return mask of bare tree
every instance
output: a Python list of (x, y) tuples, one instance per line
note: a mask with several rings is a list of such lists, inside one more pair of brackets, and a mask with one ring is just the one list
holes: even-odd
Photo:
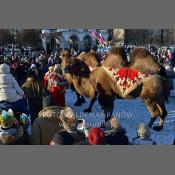
[(9, 29), (0, 29), (0, 45), (2, 45), (2, 46), (12, 42), (13, 38), (13, 37)]
[(18, 41), (16, 41), (22, 45), (27, 46), (31, 46), (35, 48), (40, 45), (42, 41), (41, 40), (41, 31), (36, 29), (25, 29), (18, 33), (18, 37), (17, 35)]

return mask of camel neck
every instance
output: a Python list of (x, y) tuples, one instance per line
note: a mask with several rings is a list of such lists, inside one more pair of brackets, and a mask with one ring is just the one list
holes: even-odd
[(78, 92), (79, 93), (84, 96), (88, 97), (89, 98), (94, 98), (95, 96), (95, 89), (94, 89), (91, 81), (90, 78), (86, 78), (77, 76), (73, 76), (73, 83), (75, 88)]

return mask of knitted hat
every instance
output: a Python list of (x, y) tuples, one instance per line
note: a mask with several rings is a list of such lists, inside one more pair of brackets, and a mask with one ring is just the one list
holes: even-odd
[(54, 134), (52, 141), (57, 144), (60, 145), (73, 145), (74, 144), (74, 140), (73, 136), (69, 133), (65, 131), (60, 131), (62, 132), (58, 132)]
[(24, 126), (28, 126), (30, 122), (29, 118), (26, 114), (22, 113), (20, 116), (20, 123)]
[(106, 143), (106, 138), (104, 133), (103, 130), (102, 130), (99, 128), (91, 128), (91, 129), (88, 136), (88, 140), (91, 145), (102, 145)]
[(15, 121), (15, 119), (13, 111), (10, 109), (7, 111), (3, 110), (0, 116), (0, 122), (1, 128), (6, 128), (4, 129), (12, 127)]
[(71, 108), (67, 107), (65, 109), (61, 111), (61, 113), (60, 118), (63, 123), (63, 126), (65, 130), (77, 130), (78, 122), (78, 120), (75, 115), (73, 110)]
[(150, 131), (149, 127), (145, 124), (144, 123), (140, 123), (137, 129), (137, 133), (138, 137), (142, 138), (143, 139), (151, 137), (150, 136)]

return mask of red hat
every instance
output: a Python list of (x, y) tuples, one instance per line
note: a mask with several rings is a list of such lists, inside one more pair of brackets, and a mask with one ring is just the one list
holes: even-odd
[(101, 145), (105, 144), (106, 140), (105, 135), (103, 131), (104, 130), (102, 130), (99, 128), (92, 128), (89, 133), (88, 136), (88, 140), (91, 145)]

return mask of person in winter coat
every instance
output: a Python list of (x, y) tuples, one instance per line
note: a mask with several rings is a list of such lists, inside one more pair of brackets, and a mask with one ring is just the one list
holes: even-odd
[(57, 64), (57, 65), (54, 66), (54, 70), (52, 74), (50, 75), (49, 79), (50, 93), (53, 98), (55, 101), (56, 105), (63, 107), (65, 106), (65, 87), (67, 84), (68, 83), (63, 80), (63, 77), (61, 73), (62, 73), (61, 66)]
[(14, 114), (12, 110), (10, 109), (7, 111), (3, 110), (1, 114), (0, 115), (0, 144), (7, 145), (22, 145), (27, 143), (27, 137), (24, 133), (23, 127), (22, 126), (18, 124), (17, 120), (14, 116)]
[(42, 80), (43, 82), (45, 74), (48, 72), (49, 65), (48, 67), (47, 62), (44, 63), (40, 65), (38, 65), (39, 67), (38, 69), (40, 80)]
[(38, 117), (39, 118), (36, 118), (33, 124), (31, 139), (31, 144), (34, 145), (49, 145), (54, 135), (57, 131), (61, 131), (65, 129), (63, 128), (62, 123), (60, 118), (59, 118), (62, 108), (57, 106), (48, 106), (41, 110)]
[(50, 91), (49, 80), (51, 74), (54, 70), (54, 67), (52, 66), (50, 66), (48, 72), (45, 74), (44, 79), (44, 88)]
[(71, 108), (67, 107), (65, 109), (61, 111), (60, 119), (61, 119), (64, 129), (63, 131), (60, 131), (55, 134), (51, 142), (50, 141), (50, 145), (74, 145), (78, 144), (84, 140), (85, 140), (85, 134), (82, 132), (77, 130), (78, 124), (78, 119), (76, 117), (74, 112)]
[(5, 63), (0, 65), (0, 103), (8, 102), (8, 108), (10, 108), (15, 112), (25, 113), (25, 114), (29, 115), (29, 111), (27, 107), (23, 98), (25, 97), (23, 90), (20, 88), (17, 82), (10, 72), (10, 67), (6, 64)]
[(165, 65), (165, 69), (167, 77), (170, 78), (174, 77), (174, 71), (172, 66), (170, 65)]
[(144, 123), (140, 123), (137, 129), (137, 137), (132, 139), (132, 145), (153, 145), (157, 144), (150, 138), (150, 131), (149, 127), (145, 124)]
[(53, 52), (52, 51), (51, 55), (48, 60), (48, 65), (51, 66), (55, 66), (53, 65), (58, 64), (58, 60), (56, 60), (55, 53)]
[(129, 144), (129, 140), (127, 136), (126, 135), (126, 131), (125, 129), (121, 127), (121, 125), (117, 119), (116, 117), (112, 117), (109, 122), (109, 128), (111, 128), (105, 131), (105, 132), (107, 144), (112, 145), (127, 145)]
[(38, 78), (37, 74), (34, 69), (30, 69), (28, 73), (28, 78), (27, 78), (25, 83), (22, 86), (22, 90), (23, 88), (26, 98), (27, 98), (30, 111), (31, 117), (31, 119), (32, 125), (40, 110), (41, 111), (42, 109), (42, 99), (43, 87), (41, 83)]

